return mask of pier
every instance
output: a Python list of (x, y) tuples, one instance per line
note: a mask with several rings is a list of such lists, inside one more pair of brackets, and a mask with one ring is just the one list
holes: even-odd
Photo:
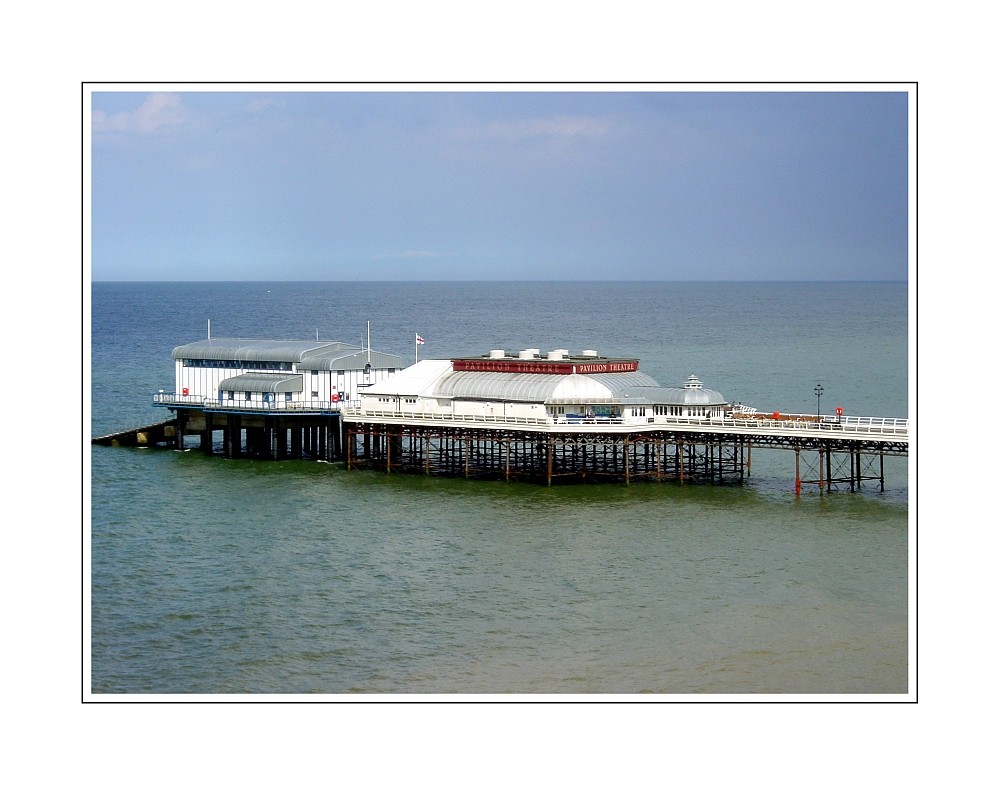
[(173, 405), (177, 415), (173, 432), (173, 448), (185, 450), (188, 437), (197, 437), (197, 448), (208, 455), (218, 451), (227, 458), (254, 458), (274, 460), (301, 459), (332, 461), (342, 456), (342, 421), (339, 407), (321, 406), (310, 408), (303, 406), (286, 408), (276, 405), (219, 405), (217, 401), (177, 402), (164, 403), (161, 398), (159, 405)]
[(177, 418), (91, 439), (94, 445), (191, 449), (191, 438), (200, 451), (236, 459), (344, 461), (346, 468), (480, 479), (523, 480), (551, 485), (566, 482), (669, 482), (723, 484), (741, 483), (751, 474), (753, 449), (781, 450), (791, 454), (795, 493), (810, 485), (825, 493), (839, 487), (855, 491), (865, 484), (885, 490), (885, 459), (909, 456), (909, 420), (867, 417), (820, 417), (805, 414), (731, 415), (719, 418), (670, 417), (540, 418), (462, 415), (404, 415), (389, 410), (361, 415), (359, 406), (282, 409), (250, 405), (218, 407), (204, 401), (179, 403), (171, 397)]
[(753, 449), (780, 449), (794, 454), (794, 489), (800, 494), (804, 486), (814, 485), (823, 493), (841, 485), (855, 492), (866, 482), (885, 490), (885, 457), (907, 457), (909, 444), (908, 421), (902, 419), (846, 417), (835, 420), (804, 415), (704, 418), (677, 417), (615, 418), (573, 421), (558, 418), (438, 417), (416, 418), (385, 412), (350, 418), (346, 426), (346, 466), (402, 472), (473, 478), (524, 479), (547, 483), (572, 481), (740, 483), (750, 474)]
[(592, 349), (573, 354), (562, 348), (543, 355), (535, 348), (513, 354), (499, 348), (479, 357), (425, 360), (403, 368), (398, 357), (334, 341), (208, 339), (174, 349), (176, 390), (153, 395), (153, 405), (171, 410), (172, 420), (93, 439), (94, 444), (188, 448), (192, 438), (201, 452), (237, 459), (344, 461), (346, 468), (485, 479), (524, 480), (550, 485), (566, 482), (661, 482), (739, 484), (751, 475), (753, 450), (781, 450), (791, 454), (795, 493), (813, 485), (822, 493), (839, 488), (885, 487), (885, 458), (908, 457), (911, 425), (908, 419), (835, 415), (786, 413), (764, 414), (741, 404), (732, 404), (691, 374), (681, 387), (664, 387), (640, 370), (638, 359), (602, 356)]
[(91, 444), (106, 446), (147, 447), (160, 447), (174, 445), (176, 438), (176, 418), (156, 423), (126, 429), (109, 434), (91, 438)]

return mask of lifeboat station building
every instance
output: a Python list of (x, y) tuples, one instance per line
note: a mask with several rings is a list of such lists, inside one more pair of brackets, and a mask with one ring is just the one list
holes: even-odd
[(336, 341), (210, 338), (174, 348), (172, 355), (175, 367), (175, 391), (155, 394), (153, 404), (176, 412), (175, 443), (183, 448), (185, 435), (200, 434), (202, 450), (212, 452), (217, 431), (222, 433), (222, 451), (229, 457), (248, 455), (279, 459), (284, 457), (330, 459), (341, 455), (341, 414), (361, 402), (363, 390), (390, 380), (403, 368), (401, 357)]
[(722, 455), (722, 446), (694, 440), (684, 443), (657, 433), (669, 424), (727, 418), (731, 410), (721, 393), (705, 388), (694, 375), (680, 388), (664, 387), (640, 370), (638, 359), (601, 356), (592, 349), (574, 355), (564, 349), (547, 352), (544, 356), (535, 348), (512, 353), (497, 349), (485, 356), (421, 361), (360, 392), (360, 405), (345, 415), (346, 460), (349, 466), (371, 464), (391, 470), (506, 477), (521, 475), (551, 479), (560, 476), (625, 478), (653, 473), (656, 477), (736, 474), (742, 479), (744, 453)]

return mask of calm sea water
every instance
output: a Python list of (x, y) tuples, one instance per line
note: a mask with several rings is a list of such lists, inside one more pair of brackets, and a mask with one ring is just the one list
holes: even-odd
[[(909, 692), (909, 461), (887, 458), (887, 490), (794, 495), (791, 453), (754, 450), (752, 477), (740, 487), (658, 485), (540, 486), (346, 471), (335, 463), (231, 461), (198, 453), (92, 447), (90, 454), (90, 686), (95, 695), (464, 695), (899, 695)], [(482, 354), (494, 348), (587, 349), (640, 359), (641, 370), (674, 387), (695, 372), (706, 386), (762, 410), (816, 412), (814, 386), (823, 383), (823, 412), (908, 417), (907, 288), (905, 284), (289, 283), (97, 283), (92, 286), (91, 429), (97, 435), (161, 419), (150, 396), (173, 387), (172, 347), (206, 337), (207, 319), (217, 337), (335, 338), (361, 344), (370, 321), (373, 347), (413, 361), (413, 333), (426, 338), (420, 358)]]

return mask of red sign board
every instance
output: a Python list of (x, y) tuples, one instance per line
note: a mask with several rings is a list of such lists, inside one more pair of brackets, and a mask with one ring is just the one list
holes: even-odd
[(626, 372), (635, 372), (638, 368), (638, 360), (603, 361), (580, 363), (573, 361), (519, 360), (493, 360), (453, 359), (452, 364), (453, 370), (460, 371), (515, 373), (544, 374), (588, 374)]

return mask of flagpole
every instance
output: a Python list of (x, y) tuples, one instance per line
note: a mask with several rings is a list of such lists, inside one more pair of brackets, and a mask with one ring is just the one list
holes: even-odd
[(419, 347), (418, 334), (415, 333), (414, 343), (415, 345), (415, 365), (418, 361), (418, 355)]

